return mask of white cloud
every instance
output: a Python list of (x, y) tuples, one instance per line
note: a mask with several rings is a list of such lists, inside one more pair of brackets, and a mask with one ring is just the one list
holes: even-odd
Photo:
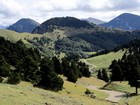
[(140, 0), (97, 0), (0, 0), (0, 25), (3, 24), (10, 24), (17, 21), (18, 19), (23, 18), (31, 18), (37, 21), (42, 22), (52, 17), (71, 16), (73, 16), (79, 18), (84, 18), (91, 17), (109, 21), (110, 20), (116, 16), (124, 12), (129, 12), (139, 14), (140, 8)]

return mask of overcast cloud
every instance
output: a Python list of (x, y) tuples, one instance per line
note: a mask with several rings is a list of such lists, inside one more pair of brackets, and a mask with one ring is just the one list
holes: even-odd
[(30, 18), (35, 20), (41, 23), (46, 20), (50, 18), (54, 17), (71, 16), (79, 18), (86, 18), (91, 17), (99, 19), (106, 21), (108, 21), (119, 15), (124, 12), (138, 14), (136, 15), (140, 15), (140, 0), (0, 0), (0, 25), (8, 25), (12, 24), (18, 20), (22, 18)]

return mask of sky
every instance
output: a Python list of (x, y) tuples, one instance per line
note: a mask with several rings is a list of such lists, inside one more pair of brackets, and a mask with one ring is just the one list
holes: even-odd
[(41, 23), (53, 17), (61, 17), (70, 16), (75, 17), (80, 19), (82, 18), (86, 18), (90, 17), (99, 19), (105, 21), (109, 21), (119, 15), (123, 13), (131, 13), (135, 14), (140, 15), (140, 0), (0, 0), (0, 25), (4, 25), (4, 26), (13, 24), (14, 23), (20, 19), (23, 18), (30, 18), (37, 21), (37, 22)]

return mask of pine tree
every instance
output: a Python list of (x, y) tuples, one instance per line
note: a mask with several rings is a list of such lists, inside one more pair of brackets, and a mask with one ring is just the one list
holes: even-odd
[(10, 66), (6, 61), (5, 59), (1, 54), (0, 59), (0, 76), (4, 77), (9, 76), (10, 72)]
[(103, 76), (102, 75), (101, 70), (98, 70), (97, 78), (103, 80)]
[(14, 72), (11, 72), (9, 77), (8, 78), (7, 83), (12, 84), (19, 84), (21, 80), (20, 75), (17, 73), (13, 71)]
[(65, 58), (63, 58), (62, 61), (62, 70), (64, 74), (64, 76), (67, 76), (70, 70), (70, 65), (69, 61)]
[(107, 72), (104, 68), (102, 71), (102, 75), (103, 79), (105, 82), (109, 82), (109, 78), (107, 74)]
[(59, 74), (56, 74), (54, 70), (54, 66), (52, 60), (48, 58), (43, 58), (45, 59), (42, 59), (40, 67), (41, 80), (38, 82), (37, 86), (47, 89), (51, 90), (56, 91), (62, 90), (63, 86), (63, 82), (64, 83), (62, 79), (57, 75)]
[(71, 82), (76, 83), (76, 82), (78, 78), (72, 69), (71, 71), (69, 71), (67, 78), (67, 80)]
[(53, 57), (52, 60), (54, 64), (54, 68), (55, 72), (59, 74), (63, 74), (63, 72), (60, 61), (59, 60), (57, 57)]
[(112, 72), (111, 77), (111, 81), (122, 81), (123, 79), (123, 73), (121, 67), (117, 64), (115, 65), (114, 66), (111, 70), (111, 74)]

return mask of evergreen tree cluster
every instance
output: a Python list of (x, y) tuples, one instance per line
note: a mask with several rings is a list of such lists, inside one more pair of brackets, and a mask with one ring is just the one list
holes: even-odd
[(112, 61), (112, 63), (109, 68), (111, 69), (111, 78), (110, 76), (111, 81), (122, 81), (124, 80), (129, 81), (130, 86), (132, 86), (136, 87), (136, 94), (137, 92), (137, 88), (140, 86), (138, 82), (140, 79), (140, 40), (136, 39), (130, 43), (128, 51), (126, 51), (122, 58), (123, 59), (118, 60), (118, 61), (116, 60)]
[[(27, 80), (32, 81), (34, 80), (30, 78), (31, 79), (30, 80), (26, 78), (29, 78), (28, 75), (32, 76), (33, 77), (32, 73), (31, 75), (30, 72), (31, 68), (34, 72), (33, 71), (33, 75), (35, 71), (34, 66), (32, 69), (32, 65), (30, 65), (31, 61), (30, 63), (29, 59), (34, 63), (33, 65), (36, 65), (40, 60), (40, 55), (37, 49), (29, 48), (28, 49), (20, 39), (19, 41), (15, 43), (9, 42), (11, 41), (6, 40), (2, 37), (0, 37), (0, 75), (1, 79), (3, 77), (8, 77), (7, 83), (16, 84), (17, 84), (21, 81), (19, 80)], [(28, 59), (26, 58), (30, 58)], [(29, 65), (26, 65), (27, 64)]]
[(71, 59), (68, 57), (66, 57), (62, 59), (62, 71), (65, 77), (66, 76), (69, 82), (70, 81), (75, 83), (77, 80), (77, 79), (83, 77), (81, 76), (90, 77), (90, 72), (88, 67), (85, 63), (76, 61), (79, 59)]
[(90, 76), (89, 68), (88, 67), (85, 63), (79, 62), (79, 60), (77, 56), (76, 56), (73, 58), (69, 57), (65, 57), (61, 60), (56, 57), (48, 58), (50, 57), (42, 57), (41, 59), (41, 56), (38, 50), (33, 48), (27, 48), (21, 40), (15, 43), (9, 42), (11, 41), (6, 40), (2, 37), (0, 37), (0, 82), (4, 82), (3, 79), (6, 78), (7, 78), (6, 82), (12, 84), (16, 84), (20, 83), (21, 79), (23, 81), (27, 81), (33, 83), (34, 86), (37, 86), (46, 89), (57, 91), (61, 90), (63, 87), (63, 79), (60, 78), (59, 74), (62, 75), (66, 76), (68, 80), (75, 83), (77, 80), (79, 78), (83, 76), (88, 77)]
[(103, 71), (99, 70), (97, 75), (98, 79), (104, 80), (105, 82), (109, 82), (109, 78), (106, 70), (104, 69), (101, 70)]

